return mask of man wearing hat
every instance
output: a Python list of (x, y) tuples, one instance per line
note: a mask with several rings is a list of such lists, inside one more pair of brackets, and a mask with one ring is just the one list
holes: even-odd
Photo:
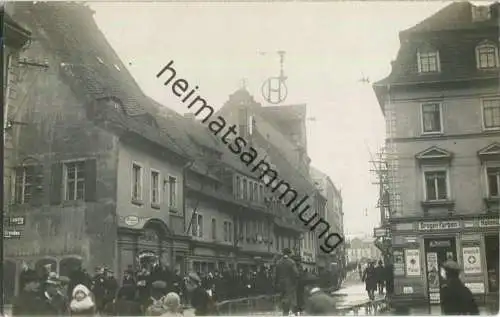
[(452, 260), (448, 260), (443, 263), (441, 270), (441, 276), (445, 281), (445, 282), (441, 289), (441, 303), (442, 313), (445, 315), (479, 315), (478, 307), (473, 297), (472, 293), (462, 282), (459, 277), (460, 267), (458, 263)]
[(44, 295), (45, 299), (53, 309), (57, 315), (68, 315), (68, 301), (66, 297), (62, 291), (61, 282), (58, 276), (55, 272), (51, 272), (45, 282), (45, 288)]
[(186, 289), (189, 295), (190, 300), (192, 305), (195, 310), (195, 316), (201, 316), (214, 315), (216, 314), (214, 302), (208, 292), (201, 286), (202, 282), (201, 278), (197, 274), (192, 272), (188, 274), (188, 276), (186, 279)]
[(276, 279), (277, 289), (281, 295), (281, 303), (283, 315), (285, 316), (289, 315), (290, 310), (296, 307), (297, 303), (297, 293), (298, 276), (299, 274), (296, 263), (291, 259), (291, 250), (286, 247), (283, 251), (283, 256), (279, 261), (276, 266)]
[(23, 274), (23, 279), (24, 285), (19, 294), (14, 300), (12, 310), (12, 315), (15, 316), (54, 315), (55, 313), (43, 296), (40, 286), (40, 278), (37, 272), (28, 268)]

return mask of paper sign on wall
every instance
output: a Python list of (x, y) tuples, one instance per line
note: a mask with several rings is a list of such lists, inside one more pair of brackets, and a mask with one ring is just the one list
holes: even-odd
[(420, 276), (421, 274), (420, 261), (420, 250), (418, 249), (406, 249), (405, 251), (406, 267), (406, 275), (409, 276)]
[(462, 251), (463, 253), (463, 257), (464, 273), (467, 274), (472, 274), (481, 273), (481, 269), (480, 248), (478, 247), (463, 247)]
[(484, 294), (485, 292), (485, 287), (484, 283), (465, 283), (465, 286), (474, 294)]

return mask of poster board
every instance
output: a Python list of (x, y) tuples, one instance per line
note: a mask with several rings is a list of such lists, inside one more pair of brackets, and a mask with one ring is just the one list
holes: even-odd
[(481, 268), (481, 264), (480, 249), (478, 246), (469, 246), (465, 247), (465, 245), (462, 249), (464, 274), (478, 274), (482, 272)]
[(421, 276), (420, 254), (420, 250), (418, 249), (405, 249), (406, 274), (408, 276)]

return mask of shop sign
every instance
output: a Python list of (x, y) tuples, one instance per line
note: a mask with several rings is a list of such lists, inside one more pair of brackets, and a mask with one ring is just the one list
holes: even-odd
[(493, 219), (480, 219), (479, 222), (479, 227), (495, 227), (500, 226), (500, 218), (495, 218)]
[(125, 224), (129, 226), (134, 226), (138, 224), (139, 222), (139, 218), (136, 216), (128, 216), (124, 218), (124, 220)]
[(420, 261), (420, 250), (418, 249), (406, 249), (405, 251), (406, 265), (406, 275), (409, 276), (420, 276), (421, 274)]
[(25, 225), (25, 217), (23, 216), (16, 216), (12, 217), (7, 217), (5, 218), (5, 222), (7, 225), (14, 226), (20, 226)]
[(3, 235), (5, 239), (17, 239), (21, 238), (22, 232), (18, 230), (6, 229), (4, 229)]
[(480, 248), (478, 247), (463, 247), (462, 251), (463, 253), (463, 257), (464, 273), (466, 274), (470, 274), (481, 273), (481, 269)]
[(458, 221), (434, 221), (432, 222), (420, 222), (419, 225), (419, 230), (426, 231), (450, 230), (460, 228), (460, 222)]
[(465, 286), (474, 294), (484, 294), (485, 292), (485, 287), (484, 283), (465, 283)]

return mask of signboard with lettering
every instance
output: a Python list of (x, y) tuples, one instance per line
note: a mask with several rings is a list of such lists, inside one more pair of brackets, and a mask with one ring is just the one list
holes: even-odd
[(22, 234), (22, 232), (18, 230), (8, 229), (4, 229), (3, 235), (5, 239), (17, 239), (21, 238)]
[(479, 222), (479, 227), (496, 227), (500, 226), (500, 218), (495, 218), (493, 219), (480, 219)]
[(421, 274), (420, 261), (420, 250), (418, 249), (406, 249), (405, 251), (406, 267), (406, 275), (409, 276), (420, 276)]
[(464, 273), (467, 274), (474, 274), (481, 273), (481, 267), (480, 248), (476, 246), (472, 247), (462, 247), (463, 257)]
[(430, 222), (420, 222), (419, 225), (419, 230), (426, 231), (433, 231), (448, 230), (459, 229), (460, 227), (460, 221), (434, 221)]
[(4, 222), (6, 225), (13, 226), (21, 226), (25, 225), (25, 217), (23, 216), (14, 216), (12, 217), (6, 217)]
[(474, 294), (484, 294), (485, 292), (485, 287), (484, 283), (464, 283), (467, 288)]

